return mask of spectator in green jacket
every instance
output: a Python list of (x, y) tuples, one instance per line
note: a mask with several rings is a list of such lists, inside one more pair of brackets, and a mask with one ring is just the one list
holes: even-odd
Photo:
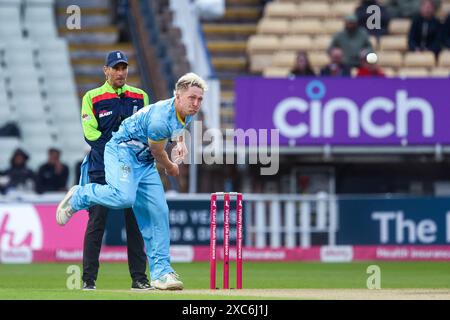
[(334, 35), (330, 45), (329, 49), (336, 47), (338, 47), (342, 49), (344, 56), (344, 63), (351, 67), (355, 67), (359, 66), (360, 58), (359, 58), (361, 50), (366, 49), (373, 52), (373, 49), (369, 39), (369, 36), (365, 30), (358, 26), (358, 20), (356, 15), (349, 15), (345, 17), (345, 28), (343, 31), (339, 32)]

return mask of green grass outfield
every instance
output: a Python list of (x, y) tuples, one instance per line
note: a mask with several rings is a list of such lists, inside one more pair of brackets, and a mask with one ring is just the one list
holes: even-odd
[[(174, 268), (180, 275), (184, 283), (186, 291), (178, 292), (171, 292), (153, 291), (145, 293), (130, 291), (130, 279), (127, 264), (119, 263), (102, 263), (97, 284), (97, 292), (86, 292), (79, 290), (69, 290), (66, 286), (68, 275), (66, 271), (69, 264), (56, 263), (52, 264), (6, 265), (0, 265), (0, 299), (102, 299), (106, 300), (115, 299), (220, 299), (261, 299), (265, 300), (281, 298), (276, 295), (271, 296), (272, 291), (297, 289), (365, 289), (368, 276), (366, 270), (369, 265), (378, 265), (381, 270), (381, 283), (382, 289), (437, 289), (450, 294), (450, 263), (426, 262), (388, 262), (341, 263), (331, 264), (298, 262), (286, 263), (244, 263), (244, 275), (243, 279), (244, 289), (261, 289), (254, 292), (265, 292), (264, 296), (253, 295), (249, 296), (239, 295), (240, 291), (234, 290), (212, 294), (209, 290), (209, 263), (180, 263), (174, 264)], [(235, 271), (233, 263), (230, 269), (231, 276), (230, 283), (234, 287), (235, 281)], [(218, 267), (218, 285), (221, 285), (221, 267)], [(298, 299), (303, 297), (292, 296), (292, 299)]]

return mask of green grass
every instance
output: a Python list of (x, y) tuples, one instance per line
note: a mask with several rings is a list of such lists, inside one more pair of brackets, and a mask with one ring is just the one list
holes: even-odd
[[(419, 288), (450, 289), (450, 263), (426, 262), (418, 262), (386, 263), (376, 262), (331, 264), (297, 262), (293, 263), (244, 263), (244, 289), (298, 289), (327, 288), (331, 289), (344, 288), (365, 289), (368, 275), (365, 271), (370, 264), (377, 264), (381, 269), (381, 278), (382, 288)], [(0, 299), (116, 299), (252, 299), (256, 297), (240, 297), (237, 291), (233, 291), (234, 296), (207, 296), (198, 294), (180, 293), (174, 294), (163, 292), (151, 294), (128, 292), (131, 283), (127, 264), (115, 263), (102, 263), (97, 284), (98, 290), (94, 292), (85, 292), (78, 290), (69, 290), (66, 286), (68, 276), (66, 272), (68, 264), (0, 265)], [(205, 263), (181, 263), (173, 265), (175, 269), (181, 276), (186, 289), (209, 289), (209, 265)], [(233, 287), (235, 282), (234, 273), (234, 267), (232, 263), (230, 283)], [(222, 286), (221, 277), (221, 269), (218, 267), (218, 286)], [(124, 292), (115, 292), (109, 290), (124, 290)]]

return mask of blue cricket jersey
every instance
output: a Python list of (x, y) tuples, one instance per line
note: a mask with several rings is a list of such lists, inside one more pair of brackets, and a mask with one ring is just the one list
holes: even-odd
[(118, 131), (114, 133), (111, 141), (118, 144), (125, 143), (139, 154), (139, 159), (143, 160), (147, 159), (153, 161), (151, 154), (148, 147), (148, 139), (155, 142), (160, 142), (167, 139), (174, 139), (181, 135), (186, 126), (191, 122), (193, 117), (189, 115), (183, 121), (175, 109), (175, 98), (159, 101), (153, 104), (146, 106), (130, 117), (124, 120), (120, 126)]

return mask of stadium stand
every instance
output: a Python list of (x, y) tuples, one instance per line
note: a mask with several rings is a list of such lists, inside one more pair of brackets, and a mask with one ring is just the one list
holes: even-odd
[[(105, 57), (107, 53), (113, 50), (121, 50), (129, 56), (130, 64), (127, 82), (131, 85), (141, 87), (142, 85), (133, 46), (127, 38), (126, 29), (123, 25), (119, 24), (116, 17), (116, 9), (110, 0), (97, 0), (91, 1), (83, 0), (71, 1), (67, 0), (57, 1), (57, 17), (59, 33), (66, 38), (69, 44), (70, 56), (78, 89), (78, 96), (81, 97), (87, 91), (95, 87), (104, 82), (104, 75), (102, 69)], [(67, 29), (66, 22), (68, 16), (66, 8), (71, 5), (77, 5), (82, 8), (81, 29)]]
[[(249, 60), (249, 71), (255, 74), (276, 77), (288, 74), (286, 70), (280, 71), (280, 67), (288, 68), (287, 64), (280, 65), (273, 57), (281, 51), (285, 57), (290, 52), (305, 50), (309, 55), (313, 66), (316, 73), (326, 63), (327, 59), (324, 53), (330, 43), (332, 35), (343, 29), (343, 20), (346, 15), (353, 14), (360, 1), (351, 0), (345, 1), (327, 0), (323, 1), (287, 0), (275, 0), (267, 4), (264, 8), (262, 17), (257, 24), (256, 34), (250, 36), (247, 45), (247, 52)], [(444, 61), (448, 61), (448, 53), (443, 51), (436, 61), (428, 52), (409, 53), (407, 38), (411, 23), (411, 19), (401, 18), (395, 18), (390, 20), (388, 28), (389, 33), (378, 40), (371, 36), (371, 42), (379, 57), (379, 63), (382, 68), (388, 68), (386, 73), (387, 77), (414, 77), (419, 76), (442, 77), (445, 73), (442, 67), (447, 65)], [(443, 1), (438, 16), (443, 20), (449, 12), (450, 1)]]
[(165, 0), (161, 1), (149, 1), (154, 17), (154, 27), (151, 31), (158, 45), (158, 57), (161, 61), (163, 65), (163, 74), (166, 79), (168, 88), (168, 94), (171, 95), (177, 79), (182, 75), (190, 71), (190, 66), (186, 56), (187, 52), (185, 47), (181, 40), (182, 34), (180, 28), (173, 25), (173, 13), (169, 7), (169, 0)]
[(252, 45), (256, 56), (255, 60), (249, 61), (246, 51), (248, 38), (257, 32), (257, 28), (274, 28), (280, 32), (287, 32), (285, 22), (282, 26), (268, 24), (267, 26), (259, 26), (257, 23), (261, 16), (263, 5), (261, 1), (257, 0), (227, 0), (225, 13), (223, 17), (212, 21), (206, 20), (202, 22), (202, 29), (211, 58), (212, 65), (220, 82), (221, 92), (221, 122), (222, 128), (229, 128), (233, 127), (234, 121), (234, 77), (247, 74), (249, 68), (255, 70), (263, 70), (267, 65), (267, 53), (271, 54), (276, 47), (273, 38), (264, 38), (256, 39)]
[[(79, 117), (79, 106), (66, 41), (57, 36), (54, 14), (54, 2), (50, 0), (28, 0), (26, 1), (2, 1), (0, 10), (2, 35), (0, 48), (2, 58), (1, 62), (2, 76), (0, 80), (0, 101), (2, 117), (2, 123), (9, 121), (15, 121), (19, 127), (22, 134), (21, 139), (13, 138), (1, 138), (1, 170), (5, 169), (13, 152), (16, 147), (21, 147), (31, 154), (29, 164), (31, 169), (35, 170), (46, 160), (48, 147), (57, 147), (61, 149), (63, 160), (72, 166), (84, 155), (84, 142), (79, 139), (82, 133)], [(71, 134), (62, 134), (70, 131)]]
[[(23, 138), (0, 138), (1, 156), (0, 170), (6, 169), (12, 153), (16, 147), (21, 147), (30, 154), (29, 166), (34, 170), (46, 160), (48, 147), (58, 147), (62, 152), (62, 161), (68, 164), (71, 172), (70, 182), (74, 181), (74, 167), (83, 157), (88, 148), (84, 141), (80, 120), (80, 99), (85, 92), (103, 83), (104, 77), (102, 69), (107, 52), (118, 49), (123, 51), (128, 55), (130, 63), (128, 84), (143, 87), (140, 72), (142, 72), (134, 44), (128, 17), (128, 3), (108, 0), (58, 0), (6, 0), (0, 2), (0, 72), (0, 125), (17, 122)], [(155, 14), (156, 27), (146, 41), (156, 33), (160, 37), (157, 50), (160, 57), (167, 57), (160, 65), (168, 87), (158, 96), (152, 96), (154, 90), (148, 90), (151, 99), (168, 97), (177, 77), (189, 71), (185, 50), (180, 41), (180, 31), (172, 26), (168, 1), (140, 1), (150, 6)], [(82, 9), (81, 25), (70, 29), (67, 24), (68, 17), (76, 12), (77, 7)], [(141, 14), (139, 10), (133, 21), (139, 19)], [(151, 74), (155, 73), (156, 68), (151, 68)]]

